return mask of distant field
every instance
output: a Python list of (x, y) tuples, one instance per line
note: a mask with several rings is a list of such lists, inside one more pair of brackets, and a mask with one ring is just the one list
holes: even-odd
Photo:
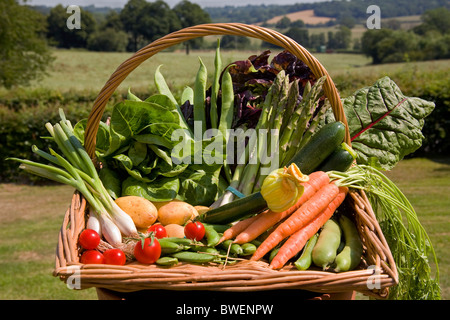
[(316, 24), (327, 23), (327, 22), (335, 20), (334, 18), (316, 16), (314, 13), (314, 10), (304, 10), (296, 12), (295, 12), (284, 15), (277, 16), (269, 20), (267, 20), (267, 23), (271, 24), (275, 24), (279, 21), (284, 17), (288, 17), (291, 21), (291, 22), (299, 20), (301, 20), (306, 24), (314, 25)]
[[(62, 92), (71, 91), (99, 91), (119, 65), (131, 56), (131, 53), (102, 53), (83, 51), (55, 50), (54, 55), (56, 59), (50, 71), (49, 76), (39, 82), (33, 83), (32, 88), (51, 88)], [(214, 51), (194, 51), (187, 55), (182, 50), (173, 52), (161, 52), (147, 60), (130, 74), (117, 90), (125, 91), (130, 87), (134, 89), (145, 90), (150, 86), (154, 86), (154, 73), (157, 67), (162, 64), (161, 70), (169, 85), (177, 90), (193, 83), (199, 65), (198, 58), (199, 56), (207, 67), (211, 76), (214, 69), (213, 63), (214, 57)], [(342, 72), (366, 66), (370, 63), (370, 59), (364, 55), (346, 54), (316, 54), (317, 58), (331, 74)], [(234, 61), (246, 59), (251, 55), (261, 53), (263, 49), (252, 51), (222, 51), (223, 64), (225, 65)]]
[[(102, 53), (82, 51), (55, 50), (54, 54), (56, 58), (49, 76), (31, 87), (35, 89), (48, 88), (62, 92), (75, 91), (82, 95), (85, 91), (98, 93), (118, 66), (132, 55), (129, 53)], [(212, 77), (214, 55), (213, 51), (194, 51), (188, 56), (182, 50), (171, 52), (162, 52), (152, 57), (132, 72), (119, 87), (118, 91), (125, 92), (128, 88), (138, 92), (154, 92), (155, 88), (153, 77), (157, 66), (163, 64), (161, 70), (169, 85), (175, 93), (179, 93), (187, 85), (192, 85), (199, 65), (198, 56), (202, 59), (209, 71), (209, 76)], [(325, 67), (333, 79), (346, 81), (350, 78), (364, 81), (359, 84), (355, 84), (356, 88), (371, 84), (380, 77), (386, 75), (390, 76), (409, 73), (413, 76), (418, 76), (418, 72), (437, 71), (450, 71), (449, 60), (401, 63), (378, 65), (370, 65), (371, 61), (369, 57), (358, 54), (340, 54), (336, 53), (330, 54), (321, 53), (314, 55)], [(222, 51), (222, 58), (224, 65), (237, 60), (245, 59), (251, 55), (261, 53), (263, 49), (251, 51)], [(0, 90), (0, 94), (6, 93)]]

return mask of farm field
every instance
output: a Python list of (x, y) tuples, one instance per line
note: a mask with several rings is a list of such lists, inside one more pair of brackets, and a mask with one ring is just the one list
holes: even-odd
[[(68, 300), (82, 300), (97, 299), (95, 289), (77, 291), (69, 290), (60, 280), (52, 276), (54, 265), (54, 255), (59, 229), (73, 191), (71, 187), (55, 185), (37, 186), (4, 183), (0, 183), (0, 274), (0, 299), (22, 300), (26, 299), (49, 300), (59, 299)], [(419, 159), (402, 160), (395, 169), (387, 174), (402, 190), (414, 206), (421, 221), (430, 236), (439, 259), (442, 299), (450, 299), (450, 285), (449, 281), (450, 265), (448, 248), (450, 225), (449, 213), (450, 199), (450, 159)], [(422, 86), (423, 74), (431, 73), (440, 74), (448, 78), (450, 66), (449, 60), (371, 66), (370, 59), (362, 55), (350, 54), (316, 54), (317, 58), (325, 67), (337, 85), (343, 97), (357, 89), (371, 84), (381, 77), (387, 75), (397, 82), (405, 93), (412, 95), (415, 89)], [(113, 71), (132, 53), (99, 53), (83, 51), (54, 50), (56, 59), (48, 77), (34, 83), (31, 88), (19, 89), (26, 92), (45, 90), (51, 90), (62, 93), (73, 92), (81, 96), (98, 93)], [(187, 56), (182, 49), (171, 52), (162, 52), (145, 62), (128, 77), (117, 90), (125, 93), (130, 87), (132, 91), (148, 94), (155, 92), (153, 76), (157, 66), (163, 63), (162, 72), (175, 94), (179, 94), (185, 85), (192, 85), (198, 66), (198, 57), (201, 57), (208, 69), (213, 70), (214, 53), (207, 51), (193, 51)], [(254, 54), (259, 54), (262, 50), (241, 52), (237, 51), (223, 51), (222, 56), (224, 64), (243, 59)], [(16, 95), (14, 90), (9, 92), (0, 88), (0, 97)]]

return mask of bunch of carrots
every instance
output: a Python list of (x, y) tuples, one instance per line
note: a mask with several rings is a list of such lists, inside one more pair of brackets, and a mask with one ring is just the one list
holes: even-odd
[(267, 210), (255, 216), (242, 220), (235, 224), (225, 231), (220, 242), (227, 240), (234, 239), (235, 243), (241, 244), (249, 242), (255, 239), (270, 229), (270, 233), (265, 240), (261, 243), (256, 251), (251, 258), (251, 260), (259, 260), (283, 241), (285, 241), (274, 258), (270, 263), (270, 267), (274, 269), (281, 269), (287, 262), (287, 261), (299, 253), (311, 237), (318, 232), (328, 219), (330, 219), (335, 211), (341, 204), (344, 200), (348, 192), (348, 188), (344, 186), (338, 186), (330, 180), (328, 174), (322, 171), (317, 171), (310, 174), (308, 182), (303, 182), (304, 190), (302, 195), (295, 205), (282, 212), (275, 212)]

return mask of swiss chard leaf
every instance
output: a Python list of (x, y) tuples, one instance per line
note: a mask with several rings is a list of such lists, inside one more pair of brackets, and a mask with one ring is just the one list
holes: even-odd
[[(342, 101), (349, 128), (353, 148), (357, 153), (357, 163), (362, 164), (371, 164), (375, 158), (382, 169), (390, 170), (407, 155), (418, 149), (422, 144), (424, 138), (422, 131), (424, 120), (434, 109), (434, 103), (415, 97), (406, 97), (395, 83), (388, 76), (380, 79), (372, 86), (360, 89)], [(329, 113), (326, 122), (335, 121)]]

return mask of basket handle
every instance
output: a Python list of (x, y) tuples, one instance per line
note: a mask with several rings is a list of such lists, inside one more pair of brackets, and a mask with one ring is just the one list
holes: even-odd
[(213, 35), (230, 35), (243, 36), (255, 38), (277, 45), (287, 50), (305, 63), (311, 70), (314, 75), (317, 79), (325, 75), (327, 79), (323, 87), (325, 95), (330, 102), (336, 121), (340, 121), (345, 124), (346, 130), (345, 142), (351, 144), (347, 121), (344, 112), (340, 97), (336, 87), (328, 73), (318, 60), (314, 57), (303, 47), (290, 38), (276, 31), (263, 27), (238, 23), (214, 23), (210, 24), (203, 24), (182, 29), (169, 34), (149, 44), (138, 51), (132, 56), (121, 64), (111, 76), (102, 89), (94, 102), (93, 108), (88, 117), (85, 134), (85, 147), (91, 159), (95, 160), (95, 147), (98, 128), (107, 103), (110, 98), (116, 89), (127, 76), (144, 61), (161, 51), (172, 46), (195, 38)]

